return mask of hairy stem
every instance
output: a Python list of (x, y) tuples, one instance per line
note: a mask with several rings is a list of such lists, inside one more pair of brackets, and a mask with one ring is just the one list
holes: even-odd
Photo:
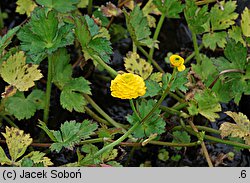
[(52, 59), (52, 55), (48, 55), (48, 71), (47, 76), (46, 89), (45, 104), (44, 111), (43, 120), (47, 125), (48, 123), (49, 114), (50, 100), (51, 93), (52, 81), (52, 70), (53, 66)]

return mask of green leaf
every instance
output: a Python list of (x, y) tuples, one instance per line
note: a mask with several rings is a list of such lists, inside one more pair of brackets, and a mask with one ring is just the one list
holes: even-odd
[[(217, 92), (221, 91), (221, 96), (224, 95), (230, 96), (231, 97), (227, 100), (234, 98), (235, 102), (238, 104), (240, 100), (242, 94), (249, 91), (249, 81), (250, 77), (248, 73), (248, 68), (249, 68), (247, 60), (247, 49), (240, 43), (235, 44), (235, 41), (230, 40), (227, 45), (224, 52), (226, 58), (222, 57), (216, 58), (217, 59), (212, 59), (214, 64), (219, 72), (232, 70), (233, 72), (224, 73), (220, 78), (223, 82)], [(246, 69), (246, 73), (244, 75), (244, 73)]]
[(166, 17), (171, 18), (180, 18), (179, 14), (183, 11), (184, 7), (184, 5), (182, 5), (180, 0), (163, 0), (165, 1), (159, 0), (155, 0), (153, 1), (154, 3), (160, 11), (164, 14), (166, 14)]
[(17, 26), (13, 28), (8, 31), (7, 34), (6, 34), (2, 37), (0, 37), (0, 54), (2, 54), (4, 49), (11, 43), (11, 40), (13, 37), (17, 32), (20, 28), (20, 26)]
[(6, 111), (13, 115), (19, 120), (24, 119), (28, 119), (32, 117), (35, 113), (37, 108), (36, 103), (33, 102), (33, 100), (26, 98), (25, 97), (23, 93), (19, 92), (12, 96), (7, 98), (6, 100), (5, 107)]
[[(191, 139), (189, 134), (185, 131), (174, 131), (173, 134), (173, 138), (172, 142), (175, 143), (190, 143)], [(178, 150), (180, 150), (183, 148), (181, 147), (174, 147)]]
[(12, 161), (14, 162), (20, 157), (24, 154), (28, 146), (32, 143), (32, 139), (29, 134), (24, 134), (24, 131), (13, 127), (9, 128), (10, 127), (6, 127), (6, 133), (2, 133), (3, 136), (5, 137), (6, 141), (9, 151), (11, 158)]
[(27, 100), (28, 100), (32, 102), (34, 103), (32, 104), (35, 104), (37, 110), (44, 109), (45, 101), (45, 92), (41, 90), (35, 89), (28, 95)]
[(198, 109), (199, 113), (208, 119), (212, 122), (214, 122), (216, 118), (219, 118), (219, 115), (215, 112), (219, 112), (221, 111), (221, 107), (219, 101), (219, 100), (215, 94), (215, 93), (208, 89), (206, 89), (199, 93), (196, 93), (194, 97), (195, 100), (198, 105)]
[[(235, 20), (237, 19), (238, 15), (235, 11), (237, 6), (236, 3), (236, 1), (230, 1), (226, 2), (222, 1), (221, 0), (220, 5), (216, 3), (212, 8), (209, 15), (210, 15), (211, 27), (212, 31), (219, 30), (223, 30), (229, 28), (230, 26), (235, 24)], [(221, 10), (221, 5), (224, 8), (222, 9)]]
[(227, 42), (226, 40), (227, 36), (227, 33), (223, 31), (221, 32), (208, 33), (204, 34), (202, 38), (204, 46), (209, 48), (214, 51), (217, 46), (221, 48), (224, 48)]
[(68, 54), (66, 49), (65, 48), (61, 48), (63, 49), (60, 49), (52, 55), (53, 69), (53, 80), (52, 80), (54, 84), (58, 86), (59, 88), (63, 88), (65, 84), (71, 80), (72, 78), (72, 67), (69, 63), (70, 59), (70, 55)]
[[(175, 79), (172, 84), (170, 90), (170, 91), (174, 91), (173, 92), (177, 89), (182, 91), (185, 92), (188, 90), (187, 86), (184, 85), (188, 83), (187, 75), (188, 71), (188, 69), (186, 69), (186, 70), (182, 72), (178, 72)], [(163, 83), (163, 87), (162, 87), (164, 91), (166, 89), (171, 77), (171, 75), (172, 74), (168, 73), (162, 76), (164, 77), (162, 77)]]
[(26, 59), (24, 52), (20, 51), (21, 52), (18, 52), (14, 55), (10, 56), (7, 61), (2, 63), (0, 72), (2, 77), (6, 82), (15, 87), (20, 91), (28, 91), (29, 88), (34, 86), (35, 85), (34, 81), (38, 80), (43, 77), (38, 68), (38, 65), (27, 64), (25, 63)]
[(75, 33), (77, 38), (81, 44), (84, 55), (86, 59), (92, 58), (91, 59), (96, 61), (95, 57), (98, 57), (104, 61), (104, 62), (109, 63), (110, 57), (111, 53), (112, 55), (112, 51), (111, 42), (105, 37), (99, 37), (100, 31), (99, 27), (95, 24), (94, 20), (87, 15), (86, 15), (82, 17), (75, 17), (75, 21), (76, 27)]
[(250, 37), (250, 9), (249, 9), (246, 7), (241, 15), (241, 28), (244, 36), (245, 35), (246, 37)]
[(24, 14), (26, 13), (28, 17), (29, 17), (31, 13), (35, 8), (37, 6), (36, 3), (31, 0), (17, 0), (16, 5), (17, 3), (16, 12), (18, 12), (20, 14)]
[(36, 0), (37, 3), (49, 9), (50, 10), (54, 9), (58, 11), (58, 12), (65, 13), (72, 11), (77, 9), (77, 4), (81, 1), (79, 0), (62, 0), (64, 1), (60, 0)]
[(88, 105), (87, 104), (87, 102), (82, 95), (82, 93), (89, 94), (91, 94), (91, 90), (89, 84), (90, 84), (89, 81), (88, 81), (82, 77), (78, 77), (80, 78), (75, 78), (71, 80), (64, 86), (60, 96), (60, 102), (63, 108), (64, 108), (72, 112), (72, 110), (74, 110), (78, 112), (84, 112), (84, 106)]
[(89, 0), (80, 0), (80, 1), (77, 6), (79, 8), (86, 8), (88, 6)]
[(186, 6), (184, 11), (185, 17), (189, 27), (193, 33), (197, 34), (202, 33), (205, 31), (204, 27), (202, 26), (208, 22), (209, 18), (208, 10), (208, 6), (206, 5), (201, 8), (200, 8), (196, 5), (194, 0), (186, 0)]
[[(161, 117), (160, 115), (161, 111), (160, 109), (157, 109), (151, 116), (147, 121), (137, 127), (137, 128), (133, 133), (133, 135), (137, 138), (141, 138), (149, 136), (154, 133), (161, 134), (165, 132), (165, 122)], [(156, 101), (151, 99), (147, 101), (141, 101), (138, 106), (138, 111), (140, 115), (141, 118), (144, 118), (152, 109), (156, 102)], [(128, 115), (127, 118), (128, 122), (131, 124), (133, 124), (140, 120), (134, 112), (132, 115)]]
[(192, 71), (193, 71), (200, 76), (201, 80), (204, 82), (207, 87), (211, 84), (219, 73), (218, 72), (215, 66), (210, 58), (209, 58), (205, 55), (201, 54), (201, 61), (200, 65), (196, 64), (191, 64), (192, 66)]
[(239, 113), (228, 111), (224, 113), (226, 113), (226, 114), (232, 118), (233, 118), (233, 119), (236, 123), (238, 127), (239, 127), (241, 131), (245, 133), (250, 135), (250, 122), (247, 116), (240, 112)]
[(126, 70), (131, 73), (139, 75), (145, 80), (146, 79), (150, 76), (153, 70), (153, 69), (152, 65), (145, 60), (146, 59), (140, 58), (140, 56), (135, 52), (129, 52), (124, 59), (125, 64), (124, 65)]
[(137, 44), (145, 46), (148, 46), (149, 48), (156, 47), (158, 46), (155, 41), (153, 41), (150, 37), (151, 33), (148, 25), (147, 18), (144, 16), (142, 11), (139, 6), (136, 6), (130, 14), (127, 13), (125, 9), (124, 12), (124, 13), (126, 20), (127, 27), (131, 37), (134, 42), (135, 40), (136, 44)]
[(64, 147), (69, 149), (73, 149), (73, 147), (81, 141), (81, 140), (89, 138), (89, 134), (90, 135), (97, 129), (97, 125), (96, 123), (92, 123), (88, 120), (84, 120), (82, 123), (78, 123), (74, 121), (67, 121), (61, 125), (60, 130), (56, 131), (53, 131), (51, 130), (57, 141), (50, 146), (50, 148), (53, 152), (54, 149), (56, 152), (60, 152), (60, 150)]
[(161, 88), (159, 84), (158, 82), (157, 84), (157, 82), (150, 79), (145, 81), (146, 86), (147, 90), (146, 88), (146, 94), (142, 97), (149, 97), (147, 96), (153, 97), (157, 95), (158, 95), (158, 94), (161, 90)]
[(169, 159), (169, 152), (165, 149), (160, 149), (158, 155), (158, 159), (165, 162)]
[(241, 30), (239, 26), (232, 26), (232, 27), (229, 31), (228, 29), (228, 33), (229, 37), (236, 41), (236, 43), (240, 42), (241, 43), (245, 46), (246, 46), (246, 44), (242, 36), (242, 34)]
[(33, 61), (35, 63), (39, 64), (44, 57), (45, 53), (50, 54), (57, 50), (58, 48), (67, 46), (73, 43), (74, 39), (72, 29), (72, 25), (64, 23), (59, 24), (59, 22), (57, 18), (57, 14), (53, 11), (51, 11), (46, 15), (45, 9), (40, 8), (36, 8), (33, 12), (31, 19), (26, 25), (21, 28), (17, 35), (19, 40), (21, 41), (21, 50), (26, 51)]

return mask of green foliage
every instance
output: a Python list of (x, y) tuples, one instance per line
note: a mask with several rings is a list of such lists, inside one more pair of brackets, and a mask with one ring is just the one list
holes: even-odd
[(156, 82), (156, 81), (149, 79), (145, 81), (146, 87), (147, 87), (146, 92), (146, 94), (142, 97), (149, 97), (147, 96), (153, 97), (157, 95), (158, 95), (161, 90), (161, 88), (159, 84), (159, 83)]
[(185, 17), (189, 27), (193, 33), (194, 32), (196, 34), (202, 33), (205, 31), (204, 24), (206, 24), (208, 22), (209, 18), (208, 10), (208, 6), (206, 5), (201, 8), (200, 8), (196, 5), (194, 0), (186, 0), (186, 6), (184, 11)]
[(230, 26), (235, 24), (235, 21), (238, 16), (239, 15), (235, 12), (234, 12), (237, 6), (236, 3), (236, 1), (232, 1), (224, 2), (222, 0), (221, 5), (223, 8), (222, 10), (219, 4), (215, 4), (212, 8), (210, 12), (211, 30), (214, 31), (223, 30), (230, 27)]
[(147, 18), (144, 16), (142, 11), (139, 6), (136, 6), (130, 14), (124, 10), (124, 14), (126, 19), (127, 28), (133, 41), (138, 45), (147, 46), (150, 48), (158, 46), (155, 41), (153, 41), (150, 37), (151, 33), (148, 25)]
[(96, 61), (96, 57), (103, 60), (104, 62), (109, 63), (110, 58), (110, 54), (112, 54), (112, 50), (110, 41), (105, 37), (99, 37), (98, 34), (100, 34), (100, 30), (98, 26), (95, 24), (94, 20), (87, 15), (79, 17), (75, 17), (75, 21), (76, 27), (75, 33), (77, 38), (81, 44), (84, 55), (86, 59), (92, 58), (91, 59)]
[(40, 90), (33, 90), (27, 97), (26, 99), (23, 92), (18, 92), (13, 96), (7, 98), (5, 104), (5, 110), (9, 113), (13, 115), (19, 120), (24, 119), (28, 119), (32, 117), (35, 114), (36, 110), (43, 109), (45, 96), (44, 92)]
[(224, 48), (227, 42), (226, 40), (227, 36), (227, 33), (225, 32), (214, 32), (212, 33), (208, 33), (204, 34), (202, 40), (203, 38), (203, 43), (205, 47), (209, 47), (210, 49), (215, 50), (215, 49), (217, 46), (221, 48)]
[[(136, 138), (140, 138), (147, 137), (154, 133), (161, 134), (165, 132), (165, 122), (161, 117), (160, 115), (161, 111), (160, 109), (157, 109), (151, 116), (147, 121), (142, 124), (140, 124), (134, 132), (135, 133), (133, 133)], [(152, 109), (156, 102), (156, 101), (151, 99), (146, 101), (145, 100), (141, 101), (141, 102), (138, 106), (138, 111), (141, 118), (144, 118)], [(133, 124), (140, 120), (136, 114), (134, 112), (132, 115), (128, 115), (127, 118), (128, 122), (131, 124)]]
[[(186, 69), (186, 70), (182, 72), (178, 72), (175, 79), (174, 80), (171, 86), (170, 91), (175, 91), (177, 89), (182, 90), (180, 91), (186, 92), (188, 88), (186, 88), (188, 87), (184, 85), (187, 84), (188, 80), (187, 77), (188, 69)], [(168, 73), (164, 75), (163, 75), (162, 79), (163, 83), (163, 85), (162, 89), (164, 90), (166, 89), (171, 77), (171, 75), (172, 74)]]
[(241, 43), (245, 46), (246, 46), (246, 44), (242, 36), (241, 28), (238, 26), (232, 26), (232, 27), (229, 31), (228, 29), (228, 34), (230, 38), (232, 38), (235, 42), (236, 40), (236, 43), (240, 42)]
[(244, 36), (249, 37), (250, 37), (250, 10), (246, 7), (241, 15), (241, 28)]
[(44, 58), (46, 54), (44, 53), (50, 54), (57, 50), (58, 48), (67, 46), (73, 43), (74, 37), (72, 31), (73, 26), (65, 23), (59, 23), (59, 20), (57, 18), (57, 13), (53, 11), (46, 13), (45, 9), (41, 8), (36, 8), (33, 13), (30, 21), (21, 28), (17, 35), (19, 40), (21, 41), (21, 49), (27, 53), (31, 58), (33, 63), (39, 64)]
[(13, 37), (17, 32), (20, 28), (20, 26), (17, 26), (13, 28), (6, 33), (8, 34), (6, 34), (2, 37), (0, 37), (0, 55), (2, 55), (3, 51), (11, 42), (11, 40)]
[(49, 11), (53, 9), (59, 11), (57, 12), (66, 13), (77, 9), (77, 4), (81, 1), (79, 0), (62, 0), (64, 1), (60, 0), (36, 0), (37, 3), (45, 7)]
[[(174, 131), (173, 134), (173, 138), (172, 142), (175, 143), (190, 143), (191, 139), (189, 134), (185, 131)], [(183, 148), (181, 147), (174, 147), (178, 150), (180, 150)]]
[(215, 66), (210, 58), (209, 58), (205, 55), (201, 54), (201, 64), (199, 65), (192, 64), (192, 70), (197, 74), (198, 74), (201, 79), (207, 87), (211, 84), (216, 77), (218, 73), (218, 72)]
[(160, 149), (158, 155), (158, 159), (165, 162), (166, 161), (169, 159), (169, 152), (165, 149)]
[(221, 106), (220, 106), (218, 97), (215, 94), (215, 93), (208, 89), (207, 89), (195, 94), (194, 99), (189, 105), (188, 110), (190, 114), (191, 115), (195, 115), (199, 113), (208, 119), (212, 122), (214, 122), (216, 118), (219, 118), (219, 115), (215, 112), (220, 112), (221, 110)]
[(82, 94), (91, 94), (90, 83), (89, 81), (82, 77), (74, 78), (72, 78), (72, 67), (69, 63), (70, 56), (67, 53), (66, 49), (59, 49), (58, 51), (53, 54), (52, 58), (53, 66), (54, 66), (53, 71), (53, 80), (54, 84), (58, 86), (62, 91), (60, 97), (60, 102), (63, 108), (68, 109), (71, 113), (73, 109), (74, 110), (78, 112), (85, 112), (84, 106), (88, 105), (85, 99)]
[(1, 76), (4, 80), (5, 81), (12, 86), (16, 87), (19, 91), (28, 91), (29, 88), (34, 86), (35, 85), (34, 81), (41, 79), (43, 77), (38, 68), (38, 65), (26, 64), (26, 55), (25, 57), (24, 52), (21, 51), (19, 52), (18, 52), (14, 55), (10, 56), (6, 62), (3, 62), (0, 68), (0, 72)]
[(166, 17), (171, 18), (180, 18), (179, 14), (183, 11), (184, 7), (184, 5), (180, 3), (182, 2), (179, 0), (163, 0), (165, 1), (159, 0), (155, 0), (153, 1), (154, 3), (161, 12), (162, 13), (166, 15)]
[[(231, 97), (227, 99), (229, 100), (233, 98), (234, 98), (235, 102), (239, 103), (242, 94), (244, 93), (248, 94), (249, 92), (249, 82), (250, 76), (249, 72), (250, 72), (249, 64), (247, 61), (247, 49), (241, 43), (237, 43), (237, 45), (233, 40), (229, 41), (224, 51), (225, 57), (227, 58), (221, 57), (212, 60), (214, 61), (213, 62), (216, 67), (219, 73), (220, 72), (225, 72), (222, 77), (221, 75), (221, 80), (222, 80), (224, 84), (220, 86), (220, 90), (224, 92), (223, 95), (227, 95)], [(221, 93), (220, 95), (222, 95), (222, 93), (219, 91), (217, 91)]]
[(80, 77), (71, 80), (64, 86), (60, 96), (60, 102), (63, 108), (64, 108), (72, 112), (73, 109), (78, 112), (83, 112), (85, 111), (84, 107), (87, 103), (83, 96), (82, 97), (82, 93), (89, 94), (91, 94), (89, 84), (91, 83), (82, 77)]
[(88, 120), (84, 120), (82, 123), (78, 123), (75, 121), (67, 121), (62, 124), (61, 125), (60, 130), (56, 131), (52, 130), (49, 131), (52, 132), (55, 140), (56, 140), (50, 147), (51, 150), (53, 151), (60, 152), (60, 151), (64, 146), (64, 148), (73, 149), (73, 147), (81, 141), (81, 140), (89, 138), (89, 134), (90, 135), (97, 129), (97, 125), (96, 123), (92, 123)]

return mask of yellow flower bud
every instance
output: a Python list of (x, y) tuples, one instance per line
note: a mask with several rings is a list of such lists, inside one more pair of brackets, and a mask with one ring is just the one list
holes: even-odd
[(184, 59), (178, 55), (171, 55), (170, 58), (170, 62), (172, 66), (177, 67), (178, 71), (180, 71), (180, 72), (184, 70), (185, 70), (186, 66), (185, 68), (184, 61)]
[(146, 88), (145, 83), (142, 77), (139, 76), (131, 73), (126, 73), (122, 74), (118, 74), (115, 79), (111, 81), (111, 85), (110, 87), (111, 91), (111, 95), (114, 97), (122, 99), (131, 99), (136, 98), (140, 96), (143, 96), (146, 92)]

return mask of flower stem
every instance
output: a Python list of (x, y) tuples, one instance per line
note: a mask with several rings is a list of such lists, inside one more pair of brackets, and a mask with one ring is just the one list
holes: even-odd
[(103, 124), (107, 125), (111, 124), (109, 122), (101, 118), (96, 114), (89, 108), (86, 106), (84, 108), (87, 114), (92, 117), (92, 118), (98, 122)]
[[(162, 13), (159, 21), (158, 22), (156, 29), (154, 33), (153, 40), (156, 41), (157, 40), (162, 26), (165, 18), (165, 13)], [(153, 57), (154, 51), (154, 47), (152, 47), (151, 49), (150, 47), (149, 55), (152, 59)], [(149, 61), (151, 62), (150, 59)]]
[[(191, 52), (193, 53), (189, 55), (185, 60), (185, 64), (186, 64), (195, 56), (195, 52)], [(205, 45), (201, 44), (198, 49), (199, 49), (199, 52), (204, 46)]]
[(199, 52), (199, 47), (198, 46), (196, 34), (192, 32), (192, 37), (194, 49), (197, 63), (199, 66), (201, 64), (201, 60)]
[(161, 72), (162, 73), (166, 73), (164, 71), (152, 57), (139, 45), (137, 45), (138, 49), (146, 56), (148, 60), (150, 60), (157, 70)]
[(48, 57), (48, 71), (47, 76), (46, 89), (45, 104), (44, 111), (43, 120), (47, 125), (48, 123), (49, 114), (50, 100), (51, 93), (52, 81), (52, 69), (53, 65), (52, 60), (52, 55), (49, 54)]
[(92, 56), (97, 63), (98, 61), (98, 65), (99, 63), (105, 70), (106, 68), (106, 71), (110, 74), (112, 78), (115, 78), (118, 73), (111, 67), (104, 62), (103, 60), (98, 57), (94, 56)]
[(93, 0), (88, 0), (88, 8), (87, 12), (88, 10), (88, 15), (91, 16), (92, 14)]
[(96, 111), (100, 114), (111, 124), (117, 128), (121, 128), (124, 133), (126, 133), (127, 132), (125, 128), (119, 123), (118, 123), (115, 121), (107, 114), (99, 107), (89, 95), (85, 94), (83, 94), (84, 98), (89, 102)]

